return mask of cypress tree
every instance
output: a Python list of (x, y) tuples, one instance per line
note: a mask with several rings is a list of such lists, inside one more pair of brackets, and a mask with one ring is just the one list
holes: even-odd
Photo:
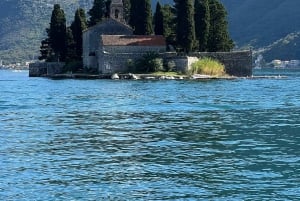
[(210, 28), (210, 17), (209, 4), (209, 0), (195, 0), (194, 6), (195, 12), (195, 30), (196, 38), (198, 42), (198, 51), (203, 51), (201, 52), (207, 51), (207, 46)]
[(164, 33), (164, 20), (161, 4), (158, 2), (157, 2), (155, 15), (154, 16), (154, 31), (155, 35), (163, 35)]
[(140, 6), (138, 5), (142, 2), (139, 0), (130, 0), (130, 6), (131, 4), (130, 11), (129, 25), (135, 30), (138, 28), (137, 25), (139, 22), (139, 17), (138, 17), (140, 13), (140, 9), (139, 11)]
[(40, 53), (41, 55), (37, 58), (40, 60), (45, 60), (47, 62), (51, 61), (51, 56), (53, 51), (50, 45), (49, 34), (49, 28), (46, 28), (46, 32), (48, 36), (47, 38), (41, 41), (40, 49)]
[(178, 46), (185, 52), (187, 53), (193, 50), (193, 49), (195, 45), (195, 40), (194, 13), (193, 0), (174, 0), (175, 2), (175, 7), (177, 16), (176, 17), (177, 24), (176, 33), (176, 38)]
[(38, 59), (40, 60), (51, 61), (50, 59), (52, 52), (52, 50), (50, 46), (49, 39), (47, 38), (41, 41), (40, 51), (40, 55), (41, 54)]
[[(74, 39), (72, 31), (70, 27), (67, 28), (66, 39), (67, 50), (66, 55), (66, 62), (72, 62), (76, 60), (77, 59), (76, 48), (76, 43)], [(74, 70), (72, 69), (67, 69), (70, 70)]]
[(90, 20), (89, 18), (88, 25), (89, 27), (93, 26), (102, 21), (103, 18), (105, 14), (105, 7), (106, 5), (104, 0), (94, 0), (93, 6), (88, 12), (89, 16), (90, 14)]
[(129, 23), (132, 27), (134, 29), (134, 33), (138, 35), (148, 35), (153, 33), (152, 22), (152, 16), (151, 5), (150, 0), (131, 0), (130, 19)]
[(81, 61), (82, 59), (82, 55), (83, 49), (82, 51), (83, 35), (83, 31), (87, 29), (87, 23), (84, 9), (80, 9), (77, 9), (75, 15), (73, 23), (71, 25), (72, 34), (74, 39), (76, 52), (76, 58), (75, 58), (77, 61)]
[(110, 15), (110, 12), (111, 0), (107, 0), (103, 3), (105, 3), (105, 11), (104, 9), (105, 16), (107, 19)]
[(66, 64), (64, 68), (64, 71), (67, 71), (78, 72), (81, 67), (82, 69), (82, 62), (81, 62), (77, 60), (76, 43), (74, 39), (73, 34), (70, 26), (69, 28), (68, 26), (67, 30), (66, 39), (67, 47), (66, 60)]
[(64, 11), (61, 9), (59, 4), (54, 4), (54, 9), (52, 13), (49, 31), (49, 44), (55, 55), (56, 61), (63, 61), (65, 60), (66, 46), (66, 20)]
[(210, 0), (209, 4), (210, 16), (210, 34), (208, 40), (208, 51), (213, 52), (218, 52), (222, 51), (226, 52), (232, 50), (234, 46), (233, 40), (230, 38), (228, 30), (227, 13), (225, 8), (222, 3), (221, 4), (219, 0)]
[(144, 34), (147, 35), (153, 34), (153, 27), (152, 18), (153, 20), (152, 16), (151, 1), (152, 0), (145, 0), (143, 1), (144, 9), (144, 24), (143, 22), (144, 26)]
[(163, 28), (164, 26), (163, 35), (165, 36), (167, 44), (170, 45), (176, 46), (176, 23), (175, 12), (174, 8), (169, 5), (165, 5), (162, 7), (163, 15)]

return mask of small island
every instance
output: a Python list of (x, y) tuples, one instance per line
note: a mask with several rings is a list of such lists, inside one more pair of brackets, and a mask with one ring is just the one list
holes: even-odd
[[(153, 18), (151, 12), (150, 0), (129, 1), (115, 0), (108, 1), (95, 0), (94, 5), (88, 13), (90, 17), (87, 22), (84, 9), (78, 9), (75, 14), (74, 20), (70, 27), (66, 27), (66, 21), (64, 13), (59, 4), (54, 5), (49, 29), (47, 29), (48, 37), (41, 42), (41, 62), (30, 64), (29, 69), (29, 76), (34, 77), (40, 76), (54, 78), (81, 78), (98, 79), (102, 78), (123, 79), (183, 79), (187, 78), (198, 79), (212, 79), (219, 78), (228, 79), (233, 77), (246, 77), (252, 75), (252, 51), (232, 51), (234, 45), (229, 36), (226, 19), (227, 15), (224, 6), (217, 0), (177, 1), (174, 6), (157, 4), (155, 13)], [(222, 67), (216, 71), (215, 64)]]

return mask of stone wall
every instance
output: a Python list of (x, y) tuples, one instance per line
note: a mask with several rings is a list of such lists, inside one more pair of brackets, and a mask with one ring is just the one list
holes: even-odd
[(140, 58), (145, 54), (143, 53), (120, 53), (116, 54), (103, 54), (101, 59), (99, 59), (100, 65), (103, 67), (99, 68), (99, 73), (104, 74), (123, 73), (129, 72), (128, 71), (128, 62), (131, 61), (129, 60), (134, 61)]
[(203, 52), (190, 54), (189, 56), (198, 57), (198, 58), (209, 57), (215, 59), (219, 61), (225, 65), (226, 73), (233, 76), (244, 77), (253, 75), (252, 74), (252, 51), (236, 51), (232, 52)]
[[(160, 55), (164, 60), (165, 63), (171, 62), (174, 64), (175, 70), (185, 73), (188, 71), (192, 63), (194, 63), (198, 58), (209, 57), (213, 58), (218, 60), (225, 65), (226, 72), (230, 75), (244, 77), (252, 75), (252, 51), (242, 51), (240, 52), (216, 53), (193, 53), (188, 56), (178, 55), (174, 52), (170, 53), (160, 53)], [(137, 47), (142, 49), (134, 49), (140, 51), (136, 51), (129, 53), (115, 53), (103, 52), (99, 55), (99, 59), (97, 62), (99, 66), (99, 73), (107, 74), (128, 72), (128, 61), (130, 60), (134, 61), (142, 57), (147, 51), (141, 47)], [(29, 65), (29, 76), (32, 77), (52, 75), (61, 73), (65, 64), (56, 62), (50, 63), (41, 63), (33, 63)], [(119, 50), (113, 49), (117, 52), (123, 52), (124, 50), (117, 51)]]
[(172, 70), (176, 70), (178, 72), (186, 73), (188, 69), (188, 57), (186, 56), (176, 56), (176, 54), (174, 55), (169, 54), (165, 55), (163, 53), (162, 57), (163, 55), (164, 63), (165, 63), (169, 65), (171, 64), (175, 66), (173, 67), (176, 68)]
[[(194, 53), (187, 56), (178, 55), (175, 53), (160, 53), (160, 55), (163, 59), (165, 63), (171, 63), (175, 65), (175, 70), (183, 73), (187, 73), (190, 68), (192, 63), (196, 62), (199, 58), (208, 57), (215, 59), (221, 62), (225, 67), (227, 74), (234, 76), (242, 77), (251, 76), (252, 74), (252, 51), (238, 51), (240, 52), (210, 53)], [(111, 53), (107, 52), (102, 54), (102, 55), (99, 59), (99, 72), (105, 74), (123, 72), (128, 72), (128, 61), (130, 60), (134, 61), (142, 57), (147, 51), (141, 47), (136, 47), (138, 51), (134, 51), (127, 48), (127, 52), (131, 53), (120, 53), (125, 52), (124, 47), (119, 47), (122, 49), (109, 49), (109, 51), (116, 52), (118, 53)]]
[(38, 63), (33, 63), (29, 64), (29, 77), (35, 77), (46, 76), (51, 75), (58, 74), (62, 73), (65, 63), (61, 62), (36, 62)]
[(178, 55), (175, 53), (166, 53), (164, 56), (165, 61), (168, 62), (172, 62), (175, 64), (176, 70), (184, 73), (188, 72), (189, 69), (192, 63), (193, 63), (199, 59), (205, 57), (207, 57), (215, 59), (224, 64), (225, 68), (227, 74), (234, 76), (242, 77), (251, 76), (252, 74), (252, 52), (250, 51), (237, 51), (233, 52), (201, 52), (189, 54), (188, 56), (184, 55)]
[(42, 63), (30, 63), (29, 66), (29, 77), (39, 77), (47, 74), (47, 67)]
[(105, 74), (110, 73), (127, 72), (128, 61), (130, 60), (134, 61), (141, 58), (144, 54), (151, 52), (157, 52), (157, 53), (166, 51), (165, 50), (165, 46), (106, 46), (105, 48), (104, 46), (104, 50), (105, 51), (98, 55), (100, 55), (98, 59), (99, 67), (99, 73), (101, 73)]

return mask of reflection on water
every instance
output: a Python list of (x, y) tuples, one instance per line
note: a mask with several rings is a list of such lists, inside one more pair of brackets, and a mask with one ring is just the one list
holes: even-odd
[(300, 151), (299, 147), (300, 115), (299, 79), (297, 76), (282, 80), (246, 80), (201, 82), (185, 81), (167, 81), (151, 82), (147, 81), (65, 80), (29, 79), (25, 73), (17, 75), (6, 72), (11, 81), (6, 81), (1, 74), (0, 105), (0, 200), (192, 200), (300, 200), (299, 176), (300, 172)]

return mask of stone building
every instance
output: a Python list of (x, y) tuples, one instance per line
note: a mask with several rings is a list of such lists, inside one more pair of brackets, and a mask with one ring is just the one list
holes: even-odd
[(166, 44), (164, 36), (150, 36), (142, 35), (144, 36), (134, 35), (100, 35), (100, 50), (98, 56), (98, 66), (99, 64), (98, 72), (105, 74), (109, 74), (117, 72), (128, 72), (127, 65), (128, 67), (128, 61), (137, 59), (141, 58), (144, 54), (149, 52), (164, 53), (166, 50)]
[(101, 38), (101, 35), (133, 35), (133, 30), (128, 26), (112, 18), (108, 18), (110, 19), (106, 19), (102, 22), (90, 28), (83, 33), (83, 62), (84, 68), (86, 68), (90, 71), (98, 71), (98, 69), (102, 66), (99, 66), (99, 60), (102, 49), (102, 46), (100, 42)]
[(139, 36), (133, 35), (133, 29), (125, 23), (124, 17), (123, 5), (122, 0), (112, 0), (110, 8), (110, 18), (107, 19), (90, 28), (83, 33), (83, 63), (84, 67), (87, 71), (98, 72), (102, 74), (121, 72), (126, 72), (126, 64), (129, 59), (137, 59), (147, 52), (166, 52), (166, 43), (164, 37), (160, 36)]

